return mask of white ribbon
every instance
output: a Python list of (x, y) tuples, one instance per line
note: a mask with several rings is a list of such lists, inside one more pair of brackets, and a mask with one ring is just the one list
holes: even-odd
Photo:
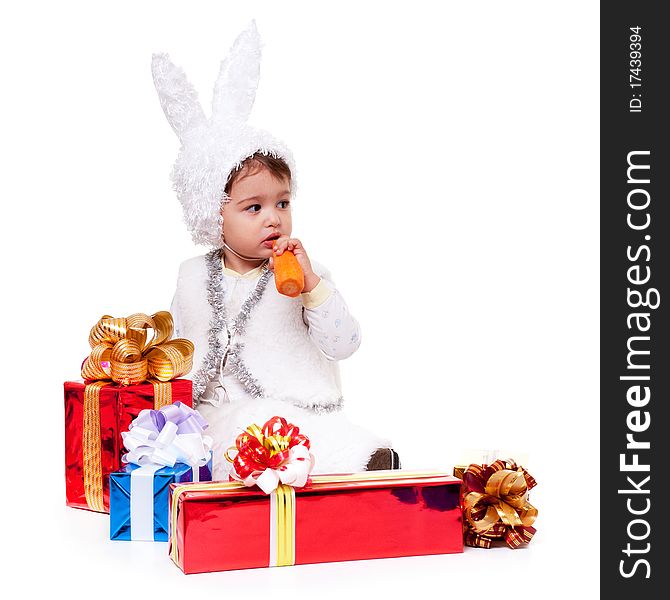
[(178, 433), (178, 424), (167, 420), (160, 432), (134, 425), (126, 432), (121, 432), (123, 442), (128, 452), (123, 458), (123, 462), (137, 464), (140, 468), (131, 471), (130, 496), (130, 514), (131, 540), (154, 541), (154, 504), (153, 481), (155, 472), (164, 467), (173, 467), (178, 461), (191, 467), (194, 481), (199, 481), (199, 468), (208, 464), (211, 457), (212, 438), (201, 433)]
[(158, 435), (154, 431), (137, 426), (132, 427), (129, 431), (122, 433), (123, 442), (128, 452), (123, 458), (124, 462), (128, 462), (142, 466), (152, 464), (172, 467), (177, 462), (181, 462), (193, 467), (203, 466), (208, 463), (213, 442), (212, 437), (196, 433), (177, 434), (178, 427), (175, 423), (167, 421)]
[(232, 473), (233, 477), (243, 482), (245, 486), (249, 486), (258, 485), (266, 494), (270, 494), (280, 483), (294, 487), (303, 487), (306, 483), (309, 475), (314, 465), (314, 457), (304, 445), (300, 444), (290, 449), (287, 462), (277, 469), (267, 469), (257, 476), (253, 474), (243, 479), (239, 479), (233, 469)]
[(159, 465), (145, 465), (133, 470), (130, 475), (130, 532), (132, 541), (154, 541), (154, 473), (163, 467)]
[[(130, 533), (132, 541), (154, 541), (154, 479), (156, 471), (165, 467), (157, 464), (148, 464), (135, 469), (130, 474)], [(200, 466), (193, 466), (191, 469), (193, 482), (200, 482)]]

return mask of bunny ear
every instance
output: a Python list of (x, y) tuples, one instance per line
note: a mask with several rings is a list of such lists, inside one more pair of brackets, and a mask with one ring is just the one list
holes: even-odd
[(240, 121), (244, 122), (248, 119), (254, 102), (260, 74), (261, 42), (254, 19), (247, 28), (236, 39), (227, 57), (222, 61), (218, 77), (214, 88), (212, 108), (212, 117), (218, 121)]
[(205, 115), (198, 99), (196, 90), (188, 81), (183, 70), (172, 63), (167, 54), (154, 54), (152, 58), (152, 72), (154, 82), (162, 108), (168, 121), (181, 141), (187, 131), (205, 122)]

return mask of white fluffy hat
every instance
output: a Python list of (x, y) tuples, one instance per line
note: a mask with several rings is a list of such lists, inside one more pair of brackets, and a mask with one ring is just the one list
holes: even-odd
[(253, 105), (259, 80), (261, 53), (261, 41), (254, 20), (237, 38), (223, 62), (214, 88), (211, 117), (207, 118), (199, 101), (196, 90), (188, 81), (182, 69), (174, 65), (166, 54), (153, 54), (152, 67), (153, 79), (166, 118), (181, 141), (181, 147), (171, 175), (174, 188), (183, 207), (185, 221), (195, 243), (220, 248), (223, 241), (221, 208), (223, 203), (229, 201), (224, 189), (230, 175), (247, 158), (257, 152), (283, 159), (292, 173), (291, 194), (295, 193), (295, 166), (291, 152), (284, 144), (265, 131), (251, 127), (247, 122)]

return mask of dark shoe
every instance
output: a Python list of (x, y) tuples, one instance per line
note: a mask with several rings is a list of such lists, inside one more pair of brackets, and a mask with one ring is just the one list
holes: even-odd
[(393, 449), (387, 448), (380, 448), (372, 455), (366, 467), (367, 471), (400, 469), (400, 462), (398, 454)]

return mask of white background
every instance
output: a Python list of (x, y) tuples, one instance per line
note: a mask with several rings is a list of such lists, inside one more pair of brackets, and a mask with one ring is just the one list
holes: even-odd
[[(4, 406), (23, 417), (6, 423), (1, 524), (9, 577), (26, 590), (61, 591), (69, 598), (117, 598), (135, 588), (134, 596), (235, 597), (249, 591), (329, 597), (447, 597), (465, 592), (507, 595), (542, 589), (543, 597), (595, 598), (598, 592), (598, 171), (599, 28), (596, 2), (339, 2), (205, 2), (23, 3), (0, 13), (2, 214)], [(184, 68), (208, 110), (219, 61), (253, 16), (265, 44), (260, 86), (251, 120), (286, 141), (297, 158), (299, 191), (294, 207), (294, 235), (302, 240), (310, 256), (327, 265), (363, 330), (362, 348), (341, 365), (348, 416), (391, 438), (406, 468), (449, 468), (469, 449), (510, 449), (524, 457), (539, 483), (531, 498), (539, 508), (538, 535), (525, 551), (466, 549), (465, 554), (184, 576), (168, 559), (166, 544), (109, 542), (107, 517), (64, 507), (62, 381), (77, 378), (90, 327), (103, 314), (150, 313), (170, 307), (179, 262), (206, 250), (192, 245), (168, 177), (179, 145), (160, 108), (150, 76), (151, 52), (166, 51)]]

